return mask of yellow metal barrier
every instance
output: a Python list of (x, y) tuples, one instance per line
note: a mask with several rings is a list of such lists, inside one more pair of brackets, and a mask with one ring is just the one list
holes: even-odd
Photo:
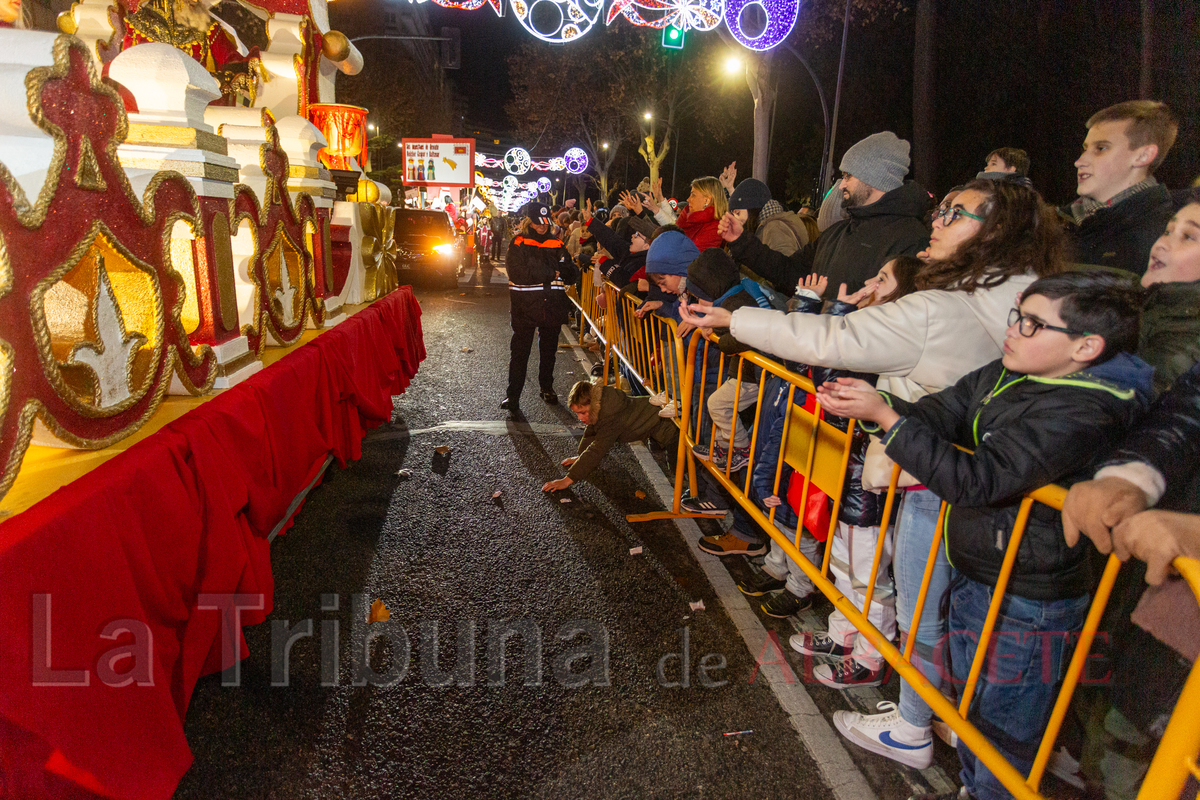
[[(1076, 644), (1029, 776), (1022, 776), (966, 717), (988, 653), (990, 642), (1032, 506), (1036, 501), (1061, 511), (1066, 489), (1052, 485), (1031, 492), (1022, 500), (966, 682), (955, 706), (912, 663), (917, 625), (912, 625), (902, 653), (867, 620), (863, 610), (870, 608), (901, 471), (897, 465), (893, 470), (862, 610), (843, 595), (827, 577), (831, 547), (827, 547), (819, 569), (797, 549), (804, 524), (798, 523), (793, 538), (785, 537), (776, 524), (774, 507), (766, 514), (748, 497), (766, 378), (775, 375), (790, 384), (779, 458), (774, 469), (774, 493), (778, 497), (784, 463), (803, 477), (799, 518), (814, 485), (829, 495), (833, 504), (827, 540), (834, 534), (857, 422), (851, 419), (845, 432), (825, 421), (818, 402), (812, 412), (793, 403), (796, 391), (814, 393), (812, 381), (753, 351), (719, 359), (715, 386), (720, 386), (727, 372), (735, 373), (734, 407), (738, 404), (747, 368), (758, 368), (757, 393), (746, 481), (740, 486), (731, 477), (733, 427), (738, 419), (731, 420), (729, 455), (723, 464), (714, 463), (711, 443), (707, 459), (695, 459), (691, 447), (702, 438), (710, 349), (717, 340), (691, 332), (685, 348), (673, 321), (650, 314), (641, 319), (635, 313), (640, 301), (607, 283), (601, 303), (585, 291), (585, 300), (612, 313), (592, 312), (577, 299), (589, 321), (601, 318), (606, 325), (605, 348), (651, 391), (665, 391), (677, 405), (677, 419), (681, 432), (672, 511), (628, 516), (630, 522), (676, 517), (705, 516), (680, 511), (685, 470), (692, 495), (698, 490), (694, 463), (698, 460), (815, 585), (931, 707), (1015, 797), (1025, 800), (1043, 800), (1038, 790), (1122, 562), (1110, 555)], [(1138, 796), (1142, 800), (1178, 797), (1190, 774), (1200, 778), (1196, 762), (1200, 738), (1200, 664), (1193, 667)], [(924, 608), (948, 508), (943, 502), (913, 615), (918, 621)], [(1179, 558), (1174, 563), (1200, 601), (1200, 561)], [(725, 365), (729, 359), (736, 360), (736, 372)]]

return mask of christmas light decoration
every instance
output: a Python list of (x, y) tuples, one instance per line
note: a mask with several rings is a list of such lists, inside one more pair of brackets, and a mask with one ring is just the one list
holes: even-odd
[(518, 147), (513, 147), (506, 152), (503, 159), (504, 166), (511, 174), (518, 175), (522, 175), (526, 173), (530, 170), (532, 160), (529, 153), (525, 149)]
[[(790, 34), (798, 17), (800, 0), (725, 0), (724, 19), (733, 37), (746, 48), (757, 51), (765, 51), (774, 48)], [(741, 15), (743, 10), (752, 3), (759, 5), (767, 17), (767, 24), (758, 36), (752, 38), (741, 29)]]
[(551, 181), (547, 178), (544, 177), (537, 180), (536, 187), (539, 193), (546, 193), (550, 191), (552, 187)]
[[(609, 9), (606, 19), (606, 24), (610, 25), (618, 16), (622, 16), (635, 25), (660, 29), (672, 26), (679, 29), (681, 35), (688, 30), (708, 31), (718, 27), (725, 11), (726, 0), (614, 0)], [(639, 9), (654, 12), (663, 12), (661, 16), (647, 19)]]
[[(502, 16), (502, 0), (432, 0), (438, 5), (447, 8), (458, 10), (472, 11), (481, 8), (485, 5), (491, 6), (497, 16)], [(421, 3), (425, 0), (419, 0)]]
[[(564, 43), (577, 39), (588, 31), (599, 17), (604, 0), (534, 0), (530, 3), (525, 0), (512, 0), (512, 7), (521, 25), (528, 31), (543, 41), (556, 44)], [(536, 13), (539, 19), (535, 26), (533, 18)]]
[(572, 147), (566, 151), (564, 160), (567, 171), (573, 174), (581, 174), (586, 170), (589, 164), (588, 158), (586, 152), (580, 148), (576, 147)]

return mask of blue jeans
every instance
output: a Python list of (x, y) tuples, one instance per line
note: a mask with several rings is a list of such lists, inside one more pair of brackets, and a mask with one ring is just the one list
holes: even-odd
[[(982, 669), (967, 717), (1023, 776), (1029, 773), (1071, 652), (1071, 636), (1082, 628), (1090, 601), (1089, 595), (1066, 600), (1036, 601), (1008, 594), (1001, 608), (992, 636), (991, 651)], [(955, 684), (965, 684), (992, 596), (992, 588), (961, 576), (951, 589), (948, 642)], [(962, 766), (959, 779), (976, 800), (997, 800), (1012, 796), (982, 762), (959, 741), (958, 752)]]
[[(936, 530), (942, 500), (929, 490), (903, 491), (894, 537), (893, 567), (896, 589), (897, 626), (903, 636), (913, 628), (913, 613), (922, 581), (931, 544)], [(938, 550), (934, 570), (919, 621), (912, 662), (932, 684), (940, 689), (949, 672), (944, 665), (930, 660), (946, 632), (946, 622), (940, 613), (941, 600), (950, 584), (953, 573), (942, 546)], [(904, 720), (917, 727), (929, 727), (932, 716), (931, 708), (908, 683), (902, 680), (898, 710)]]

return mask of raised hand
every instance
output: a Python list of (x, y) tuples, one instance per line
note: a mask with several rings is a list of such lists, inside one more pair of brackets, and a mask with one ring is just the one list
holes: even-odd
[(740, 220), (731, 213), (727, 212), (718, 224), (718, 233), (726, 242), (735, 242), (743, 234), (743, 226)]
[(682, 321), (696, 328), (728, 328), (731, 323), (732, 316), (731, 312), (718, 306), (702, 306), (698, 304), (690, 304), (681, 303), (678, 310)]
[(594, 216), (594, 208), (591, 199), (585, 199), (584, 204), (581, 210), (583, 226), (586, 227), (590, 222)]
[(639, 197), (628, 191), (621, 192), (621, 202), (629, 209), (632, 214), (640, 215), (642, 211), (642, 203)]
[(877, 390), (870, 384), (860, 379), (839, 378), (834, 382), (826, 382), (817, 388), (817, 400), (828, 411), (842, 417), (873, 421), (887, 429), (899, 419), (899, 415), (885, 402)]
[(732, 195), (734, 188), (737, 174), (736, 161), (729, 163), (721, 173), (718, 179), (721, 184), (725, 189), (728, 194)]
[(660, 207), (664, 202), (664, 197), (662, 191), (662, 177), (659, 177), (653, 184), (651, 193), (653, 198)]
[[(804, 288), (814, 292), (819, 296), (823, 296), (828, 284), (828, 276), (818, 275), (814, 273), (805, 276), (801, 285)], [(842, 284), (842, 290), (845, 291), (845, 284)], [(839, 293), (839, 300), (841, 298)]]
[(865, 300), (874, 295), (878, 287), (879, 283), (876, 279), (870, 279), (860, 290), (852, 294), (848, 294), (847, 289), (847, 285), (844, 283), (840, 285), (837, 300), (841, 302), (853, 305), (858, 306)]

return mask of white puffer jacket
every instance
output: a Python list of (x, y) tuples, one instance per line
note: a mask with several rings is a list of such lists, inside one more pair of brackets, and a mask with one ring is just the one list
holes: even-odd
[(861, 309), (844, 316), (797, 314), (747, 307), (734, 312), (730, 331), (737, 340), (766, 353), (800, 363), (878, 374), (877, 388), (910, 402), (953, 385), (965, 375), (1001, 357), (1008, 313), (1017, 303), (1017, 296), (1036, 278), (1031, 274), (1010, 278), (1000, 285), (969, 294), (961, 291), (928, 290), (916, 292), (891, 303)]

